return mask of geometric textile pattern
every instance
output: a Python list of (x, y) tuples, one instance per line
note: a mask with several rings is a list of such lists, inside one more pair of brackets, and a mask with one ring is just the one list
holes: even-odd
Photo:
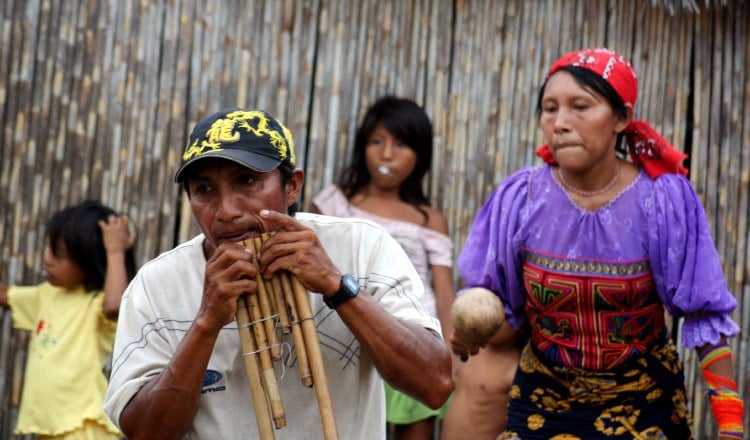
[(607, 370), (622, 364), (633, 357), (644, 354), (659, 341), (665, 329), (664, 309), (655, 290), (648, 261), (618, 263), (610, 261), (602, 262), (565, 259), (532, 252), (526, 249), (523, 268), (523, 280), (527, 296), (526, 312), (534, 345), (554, 364), (593, 370)]

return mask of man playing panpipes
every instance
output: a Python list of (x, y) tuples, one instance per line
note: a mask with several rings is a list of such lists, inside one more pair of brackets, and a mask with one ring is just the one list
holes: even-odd
[[(252, 320), (261, 285), (283, 272), (309, 292), (310, 317), (289, 317), (298, 324), (314, 322), (340, 439), (385, 439), (385, 410), (382, 380), (434, 408), (442, 406), (452, 390), (451, 356), (440, 335), (440, 324), (419, 305), (423, 286), (407, 255), (385, 231), (370, 222), (295, 212), (305, 175), (295, 167), (294, 145), (290, 131), (268, 113), (257, 110), (227, 109), (199, 121), (191, 134), (175, 179), (187, 190), (193, 215), (202, 233), (144, 265), (123, 296), (113, 356), (112, 373), (105, 404), (107, 413), (129, 439), (234, 439), (261, 438), (249, 386), (244, 358), (281, 347), (281, 359), (275, 370), (287, 424), (273, 433), (280, 439), (324, 438), (316, 391), (301, 384), (293, 333), (283, 333), (275, 343), (246, 352), (237, 330), (270, 319), (278, 326), (276, 316)], [(238, 325), (235, 315), (248, 312), (250, 324)], [(257, 252), (249, 243), (258, 242)]]

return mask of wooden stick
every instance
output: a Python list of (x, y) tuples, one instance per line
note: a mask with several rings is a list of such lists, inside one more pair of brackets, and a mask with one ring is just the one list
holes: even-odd
[(238, 298), (237, 305), (236, 316), (246, 372), (248, 377), (248, 381), (258, 428), (259, 435), (261, 440), (271, 440), (275, 439), (265, 390), (263, 388), (259, 365), (257, 349), (249, 326), (250, 322), (246, 301), (243, 294)]
[(290, 279), (290, 275), (286, 272), (280, 272), (279, 276), (285, 301), (288, 309), (289, 321), (291, 325), (291, 330), (295, 346), (301, 381), (305, 387), (313, 387), (314, 379), (310, 370), (306, 346), (300, 319)]
[(291, 276), (292, 287), (301, 322), (304, 338), (314, 382), (322, 424), (324, 439), (330, 440), (339, 438), (336, 424), (335, 415), (323, 363), (320, 345), (307, 291), (296, 277)]
[[(271, 314), (276, 315), (278, 314), (278, 306), (276, 303), (276, 297), (274, 293), (274, 288), (271, 280), (268, 280), (261, 276), (261, 278), (265, 286), (265, 291), (267, 292), (268, 302), (271, 312)], [(253, 238), (253, 244), (257, 255), (259, 255), (262, 244), (265, 239), (263, 236), (265, 235), (267, 239), (268, 234), (264, 234), (261, 236)], [(278, 360), (275, 356), (274, 360)], [(263, 304), (261, 302), (261, 307)]]
[[(282, 333), (286, 334), (290, 333), (290, 325), (289, 314), (283, 292), (279, 273), (275, 273), (270, 281), (270, 288), (267, 283), (267, 291), (271, 292), (270, 296), (274, 301), (276, 308), (275, 313), (278, 314), (279, 320), (279, 326)], [(260, 241), (256, 245), (256, 252), (260, 253), (260, 246), (271, 236), (267, 233), (263, 233), (260, 238)]]
[(291, 332), (289, 313), (282, 288), (281, 280), (279, 274), (274, 274), (272, 281), (272, 290), (277, 306), (277, 312), (279, 316), (279, 326), (282, 333), (287, 334)]
[(286, 426), (285, 410), (281, 399), (269, 348), (268, 341), (258, 300), (258, 295), (248, 295), (246, 300), (252, 321), (252, 331), (255, 337), (256, 345), (259, 352), (262, 370), (266, 392), (268, 396), (275, 425), (277, 429)]
[[(270, 296), (267, 289), (267, 285), (261, 273), (257, 271), (255, 279), (258, 287), (257, 296), (260, 308), (260, 313), (263, 320), (263, 324), (265, 328), (265, 332), (268, 342), (272, 359), (277, 360), (281, 359), (281, 351), (279, 341), (275, 329), (275, 321), (272, 316)], [(256, 253), (260, 250), (260, 236), (255, 239), (243, 241), (247, 248), (255, 249)]]
[[(263, 279), (268, 297), (268, 301), (271, 314), (274, 318), (276, 323), (278, 324), (280, 320), (279, 311), (278, 312), (279, 306), (277, 303), (277, 298), (272, 280), (270, 280), (263, 278)], [(279, 327), (275, 324), (275, 328)]]

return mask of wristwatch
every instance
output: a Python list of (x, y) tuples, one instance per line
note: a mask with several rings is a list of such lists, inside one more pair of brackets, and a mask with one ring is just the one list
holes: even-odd
[(360, 289), (358, 282), (351, 274), (344, 274), (341, 279), (341, 287), (335, 294), (329, 297), (324, 297), (324, 302), (330, 309), (334, 309), (341, 304), (357, 296)]

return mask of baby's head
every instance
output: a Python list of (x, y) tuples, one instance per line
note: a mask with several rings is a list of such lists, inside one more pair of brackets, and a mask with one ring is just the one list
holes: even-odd
[[(115, 211), (98, 202), (89, 200), (77, 205), (65, 208), (55, 213), (48, 223), (45, 256), (45, 268), (49, 282), (58, 286), (71, 288), (81, 285), (88, 291), (103, 289), (107, 266), (107, 257), (101, 229), (98, 224), (99, 220), (107, 221), (110, 215), (116, 215)], [(128, 279), (132, 279), (135, 273), (135, 263), (133, 248), (127, 250), (125, 256)]]

